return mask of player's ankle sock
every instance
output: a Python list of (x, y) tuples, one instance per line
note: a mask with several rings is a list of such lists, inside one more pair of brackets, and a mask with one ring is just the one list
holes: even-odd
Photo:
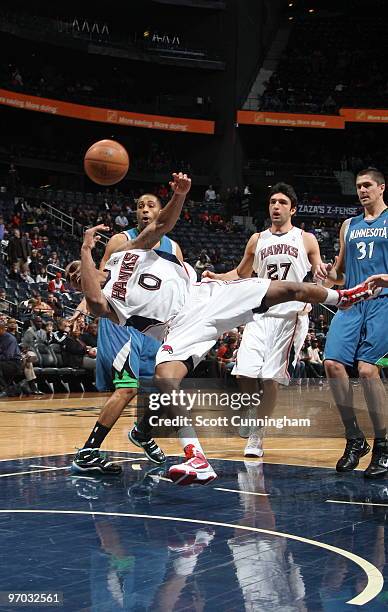
[(327, 297), (323, 300), (323, 304), (332, 305), (337, 305), (339, 300), (339, 295), (337, 291), (332, 289), (326, 288), (327, 293), (328, 291)]
[(188, 445), (192, 445), (200, 452), (205, 456), (203, 449), (196, 435), (195, 428), (188, 426), (179, 428), (177, 432), (179, 441), (184, 450)]
[(100, 448), (101, 445), (105, 438), (109, 433), (111, 428), (109, 428), (101, 424), (97, 421), (88, 439), (84, 444), (83, 448)]
[(152, 429), (152, 427), (149, 422), (149, 418), (144, 415), (141, 419), (135, 426), (137, 431), (142, 434), (147, 436), (151, 433)]
[(357, 418), (353, 417), (348, 419), (344, 419), (345, 433), (346, 438), (349, 439), (364, 438), (365, 436), (361, 429), (360, 429), (356, 419)]

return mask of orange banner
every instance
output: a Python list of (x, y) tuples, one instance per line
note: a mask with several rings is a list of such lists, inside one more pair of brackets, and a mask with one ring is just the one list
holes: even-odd
[(304, 114), (297, 114), (256, 111), (249, 111), (239, 110), (237, 113), (237, 122), (240, 124), (259, 125), (263, 125), (283, 127), (304, 127), (308, 128), (341, 129), (345, 129), (345, 121), (343, 117), (339, 116)]
[(214, 134), (215, 125), (214, 121), (202, 120), (188, 118), (141, 114), (132, 112), (94, 107), (65, 102), (53, 99), (48, 99), (30, 95), (18, 93), (0, 89), (0, 104), (22, 109), (91, 121), (117, 124), (130, 127), (138, 127), (179, 132), (187, 132), (209, 134)]
[(361, 122), (384, 123), (388, 123), (388, 110), (378, 109), (363, 109), (347, 108), (343, 108), (339, 110), (342, 117), (343, 116), (346, 122)]

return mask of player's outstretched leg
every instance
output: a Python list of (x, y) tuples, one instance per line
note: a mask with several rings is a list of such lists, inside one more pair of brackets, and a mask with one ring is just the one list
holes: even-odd
[(265, 306), (269, 307), (290, 301), (298, 301), (315, 304), (321, 303), (336, 306), (340, 309), (346, 309), (360, 302), (368, 300), (375, 299), (381, 292), (381, 288), (371, 289), (367, 283), (361, 284), (349, 289), (339, 290), (330, 289), (310, 283), (302, 283), (283, 281), (272, 281), (270, 284), (264, 299)]

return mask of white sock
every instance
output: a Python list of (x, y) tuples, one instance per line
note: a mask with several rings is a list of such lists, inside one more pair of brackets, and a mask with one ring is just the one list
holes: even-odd
[(179, 429), (177, 433), (178, 433), (178, 438), (181, 444), (183, 449), (190, 444), (194, 446), (197, 450), (203, 454), (205, 454), (199, 441), (196, 435), (195, 428), (188, 426), (186, 426)]
[(337, 305), (339, 300), (339, 295), (337, 291), (332, 289), (326, 288), (327, 294), (327, 296), (323, 302), (324, 304), (333, 305)]

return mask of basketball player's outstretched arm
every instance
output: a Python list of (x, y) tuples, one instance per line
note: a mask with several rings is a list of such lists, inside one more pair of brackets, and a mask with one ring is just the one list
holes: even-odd
[(335, 285), (344, 285), (346, 280), (345, 271), (345, 231), (350, 221), (348, 218), (342, 225), (340, 231), (340, 249), (338, 257), (335, 258), (334, 264), (331, 263), (325, 264), (327, 276), (323, 283), (325, 287), (332, 287)]
[(180, 216), (187, 194), (191, 187), (191, 180), (185, 173), (173, 173), (173, 180), (169, 183), (173, 193), (172, 197), (164, 208), (160, 212), (156, 220), (151, 223), (133, 240), (124, 244), (118, 245), (114, 252), (136, 249), (152, 249), (161, 239), (164, 235), (173, 229)]
[(81, 249), (81, 280), (82, 290), (84, 294), (88, 308), (93, 315), (111, 319), (115, 324), (119, 322), (117, 316), (111, 308), (102, 291), (101, 284), (102, 273), (96, 268), (92, 255), (92, 251), (100, 237), (96, 232), (107, 229), (104, 225), (99, 225), (85, 231), (83, 243)]

